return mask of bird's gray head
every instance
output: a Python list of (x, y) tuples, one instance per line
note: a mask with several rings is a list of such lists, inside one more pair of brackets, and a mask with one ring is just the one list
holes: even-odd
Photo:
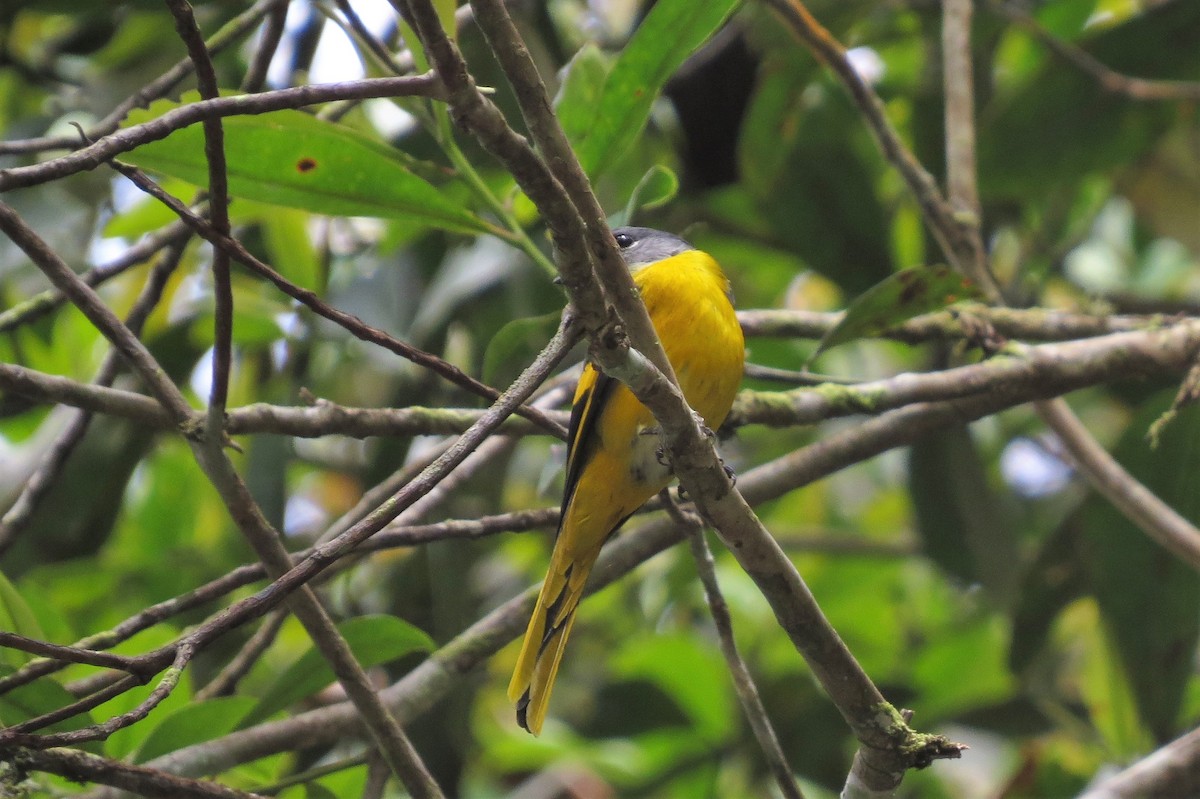
[(675, 235), (654, 229), (643, 227), (621, 227), (613, 230), (614, 236), (626, 263), (632, 270), (695, 249), (690, 243)]

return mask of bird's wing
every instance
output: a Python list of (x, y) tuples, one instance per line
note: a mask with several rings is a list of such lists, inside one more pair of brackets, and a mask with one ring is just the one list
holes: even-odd
[(561, 513), (565, 519), (567, 508), (573, 496), (585, 466), (591, 460), (600, 439), (596, 426), (613, 391), (619, 382), (600, 371), (595, 365), (589, 362), (585, 366), (575, 394), (568, 430), (568, 453)]

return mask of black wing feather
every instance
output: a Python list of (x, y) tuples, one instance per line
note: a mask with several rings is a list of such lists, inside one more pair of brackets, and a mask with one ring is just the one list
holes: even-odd
[(596, 432), (596, 426), (609, 396), (619, 382), (598, 370), (597, 378), (591, 389), (579, 398), (573, 405), (568, 428), (568, 444), (567, 469), (561, 506), (560, 529), (569, 503), (575, 491), (584, 467), (590, 460), (600, 439)]

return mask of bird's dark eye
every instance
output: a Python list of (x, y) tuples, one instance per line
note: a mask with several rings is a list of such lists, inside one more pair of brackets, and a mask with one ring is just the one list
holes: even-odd
[(617, 233), (614, 237), (618, 246), (622, 249), (626, 249), (634, 243), (634, 237), (627, 233)]

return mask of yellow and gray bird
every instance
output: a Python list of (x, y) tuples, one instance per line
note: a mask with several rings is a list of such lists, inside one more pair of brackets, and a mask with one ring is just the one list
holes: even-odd
[[(588, 576), (606, 539), (637, 509), (671, 482), (672, 475), (661, 459), (661, 443), (655, 419), (626, 386), (586, 363), (575, 394), (569, 428), (567, 469), (560, 522), (548, 572), (531, 619), (508, 693), (522, 727), (536, 735), (543, 726), (551, 690)], [(689, 405), (715, 430), (726, 419), (740, 383), (744, 361), (744, 338), (731, 302), (730, 284), (714, 259), (677, 236), (650, 228), (624, 227), (614, 230), (614, 236)]]

